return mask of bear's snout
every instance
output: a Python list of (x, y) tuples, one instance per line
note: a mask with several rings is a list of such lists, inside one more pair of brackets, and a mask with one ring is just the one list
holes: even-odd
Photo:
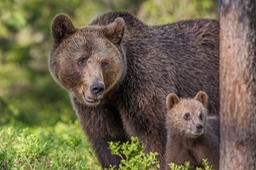
[(105, 89), (105, 85), (101, 82), (95, 82), (97, 83), (93, 83), (90, 87), (90, 90), (93, 95), (97, 97), (102, 94), (103, 94), (103, 93)]

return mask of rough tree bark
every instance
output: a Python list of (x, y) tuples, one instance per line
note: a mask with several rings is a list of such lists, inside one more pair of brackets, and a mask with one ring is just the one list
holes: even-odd
[(220, 3), (220, 115), (221, 129), (220, 158), (220, 170), (256, 170), (256, 29), (255, 0), (221, 0)]

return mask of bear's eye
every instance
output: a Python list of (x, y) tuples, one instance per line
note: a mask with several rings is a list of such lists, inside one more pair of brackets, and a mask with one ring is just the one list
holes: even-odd
[(101, 63), (101, 67), (104, 69), (106, 69), (108, 65), (108, 61), (102, 61)]
[(87, 63), (87, 58), (81, 58), (79, 59), (78, 59), (77, 63), (79, 67), (84, 67)]
[(183, 116), (183, 117), (185, 120), (189, 120), (190, 118), (190, 113), (186, 112)]

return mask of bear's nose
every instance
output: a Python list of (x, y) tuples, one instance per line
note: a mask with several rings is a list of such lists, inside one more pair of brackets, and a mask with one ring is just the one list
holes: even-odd
[(104, 91), (105, 89), (105, 85), (102, 83), (94, 83), (94, 84), (90, 86), (90, 90), (93, 95), (97, 96), (101, 95)]
[(197, 129), (199, 130), (203, 129), (203, 125), (201, 123), (197, 123), (196, 126)]

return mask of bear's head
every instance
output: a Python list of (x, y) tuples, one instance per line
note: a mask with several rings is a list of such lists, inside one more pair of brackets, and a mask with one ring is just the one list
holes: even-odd
[(49, 59), (49, 69), (54, 79), (63, 87), (70, 92), (72, 96), (76, 98), (81, 103), (90, 106), (96, 106), (104, 101), (104, 96), (116, 86), (121, 81), (126, 70), (126, 58), (123, 50), (122, 43), (125, 27), (125, 21), (121, 18), (116, 18), (113, 22), (106, 25), (96, 25), (86, 26), (79, 28), (75, 28), (69, 16), (65, 14), (59, 14), (52, 20), (52, 35), (54, 40)]
[(208, 97), (206, 93), (202, 91), (199, 91), (194, 98), (190, 99), (180, 99), (176, 94), (172, 93), (168, 95), (166, 99), (167, 109), (167, 115), (166, 122), (167, 128), (173, 130), (170, 132), (174, 134), (176, 133), (184, 137), (191, 138), (196, 138), (203, 134), (207, 118), (208, 111), (207, 110), (208, 101)]

